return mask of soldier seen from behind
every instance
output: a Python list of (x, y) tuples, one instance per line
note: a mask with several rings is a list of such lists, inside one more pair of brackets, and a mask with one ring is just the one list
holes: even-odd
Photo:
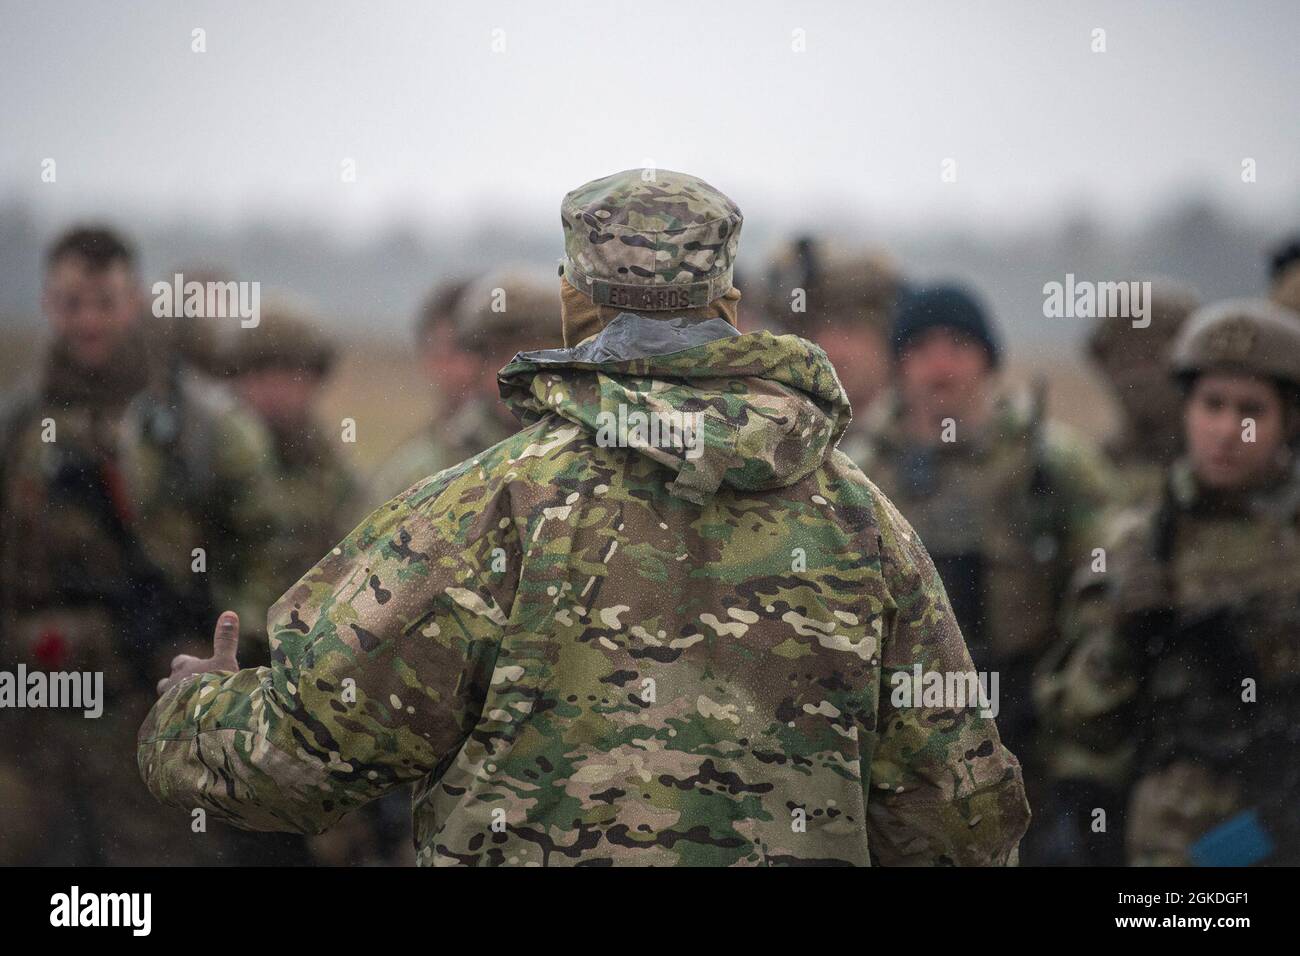
[(911, 526), (835, 444), (849, 420), (848, 399), (822, 349), (801, 338), (739, 331), (732, 279), (742, 216), (730, 199), (697, 178), (664, 170), (627, 170), (571, 191), (562, 205), (566, 257), (560, 282), (562, 347), (521, 353), (498, 374), (500, 392), (521, 424), (518, 433), (415, 485), (378, 509), (272, 606), (273, 652), (270, 668), (237, 669), (238, 622), (223, 614), (209, 660), (180, 659), (139, 736), (139, 768), (162, 802), (195, 807), (253, 829), (319, 832), (380, 795), (414, 783), (417, 856), (422, 865), (675, 864), (681, 865), (1000, 864), (1012, 861), (1028, 819), (1019, 766), (980, 707), (911, 693), (913, 677), (972, 673), (972, 663), (931, 562)]

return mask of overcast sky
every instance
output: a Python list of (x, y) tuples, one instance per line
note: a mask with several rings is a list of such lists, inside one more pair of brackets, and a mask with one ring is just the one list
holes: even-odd
[[(796, 219), (813, 209), (1013, 227), (1071, 209), (1127, 220), (1196, 189), (1250, 217), (1300, 208), (1298, 2), (965, 3), (583, 2), (458, 3), (254, 2), (24, 3), (0, 0), (0, 200), (18, 198), (58, 216), (123, 209), (233, 221), (247, 214), (307, 216), (362, 233), (399, 215), (427, 224), (516, 214), (554, 218), (562, 193), (587, 179), (646, 163), (700, 174), (750, 208)], [(41, 162), (56, 160), (57, 182), (41, 183)], [(1256, 161), (1257, 182), (1242, 183), (1242, 160)], [(956, 160), (956, 183), (941, 182), (943, 160)], [(341, 182), (341, 163), (355, 161), (356, 182)], [(206, 53), (192, 52), (194, 29), (205, 30)], [(1092, 52), (1097, 28), (1105, 30), (1105, 53)]]

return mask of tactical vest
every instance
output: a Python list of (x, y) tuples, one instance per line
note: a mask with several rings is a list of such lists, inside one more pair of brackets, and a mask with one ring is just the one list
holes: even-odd
[[(4, 501), (0, 547), (0, 645), (7, 660), (45, 669), (104, 670), (110, 691), (153, 672), (146, 659), (156, 643), (197, 627), (199, 633), (214, 615), (207, 575), (191, 574), (188, 540), (196, 537), (195, 520), (205, 496), (211, 495), (214, 417), (191, 385), (180, 383), (170, 403), (146, 388), (118, 413), (103, 413), (88, 407), (51, 410), (38, 390), (30, 389), (11, 405), (0, 427), (7, 455), (0, 469), (0, 495)], [(43, 418), (54, 419), (55, 441), (45, 442)]]
[(1037, 655), (1052, 638), (1056, 624), (1056, 609), (1071, 569), (1064, 551), (1068, 535), (1067, 519), (1035, 429), (1021, 427), (993, 439), (983, 448), (892, 446), (870, 463), (868, 475), (889, 495), (918, 532), (936, 566), (977, 668), (992, 668)]

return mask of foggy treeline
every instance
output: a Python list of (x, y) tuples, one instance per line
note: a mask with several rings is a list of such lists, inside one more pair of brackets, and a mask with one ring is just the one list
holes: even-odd
[[(1031, 229), (988, 231), (976, 223), (954, 226), (920, 222), (888, 223), (841, 215), (821, 233), (825, 238), (868, 242), (890, 250), (908, 274), (921, 278), (958, 277), (971, 281), (990, 303), (1013, 349), (1038, 352), (1069, 348), (1079, 341), (1087, 322), (1043, 317), (1043, 284), (1066, 276), (1102, 281), (1159, 276), (1188, 280), (1208, 299), (1260, 293), (1265, 286), (1265, 254), (1299, 217), (1279, 211), (1274, 222), (1259, 223), (1195, 198), (1149, 215), (1137, 228), (1114, 227), (1083, 210), (1046, 218)], [(296, 292), (319, 304), (322, 318), (343, 335), (407, 336), (413, 311), (435, 278), (511, 261), (547, 266), (559, 253), (551, 217), (526, 216), (464, 226), (395, 220), (360, 240), (309, 221), (246, 221), (230, 229), (178, 215), (141, 217), (126, 213), (109, 218), (138, 244), (148, 280), (170, 276), (175, 270), (216, 269), (242, 280), (260, 281), (264, 289)], [(0, 204), (0, 322), (11, 327), (30, 327), (39, 321), (40, 256), (52, 236), (70, 223), (13, 200)], [(757, 209), (746, 224), (737, 284), (757, 305), (767, 256), (783, 238), (806, 231), (799, 223), (767, 221)]]

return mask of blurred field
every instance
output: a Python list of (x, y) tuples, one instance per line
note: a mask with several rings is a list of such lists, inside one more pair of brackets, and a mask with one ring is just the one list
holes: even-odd
[[(329, 384), (321, 409), (322, 420), (339, 425), (345, 417), (355, 419), (357, 442), (351, 449), (354, 465), (365, 474), (379, 465), (400, 443), (431, 419), (437, 408), (437, 394), (425, 380), (415, 355), (410, 348), (388, 348), (364, 340), (344, 344), (336, 374)], [(1037, 374), (1047, 376), (1050, 415), (1098, 439), (1110, 430), (1115, 417), (1113, 404), (1093, 372), (1079, 360), (1057, 354), (1013, 357), (1005, 374), (1009, 387), (1029, 383)], [(42, 338), (28, 330), (0, 329), (0, 391), (5, 391), (37, 369)]]
[(337, 371), (330, 382), (322, 403), (321, 414), (323, 420), (338, 425), (347, 417), (357, 422), (354, 466), (368, 473), (385, 460), (403, 441), (430, 421), (437, 408), (436, 392), (426, 380), (412, 350), (388, 349), (368, 343), (349, 343), (342, 351)]

